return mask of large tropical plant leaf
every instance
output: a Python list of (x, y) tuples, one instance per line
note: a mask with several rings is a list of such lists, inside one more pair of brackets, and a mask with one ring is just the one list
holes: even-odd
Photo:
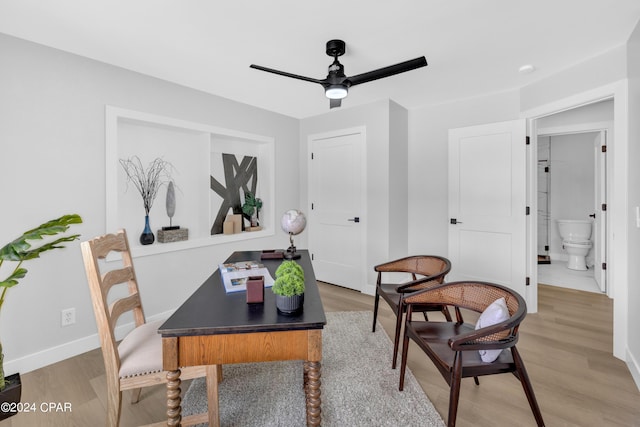
[(65, 247), (60, 243), (70, 242), (79, 238), (78, 234), (59, 238), (53, 241), (45, 243), (37, 247), (33, 248), (29, 241), (37, 240), (41, 240), (46, 236), (52, 236), (66, 231), (70, 225), (83, 222), (81, 218), (78, 214), (71, 214), (46, 222), (31, 230), (24, 232), (23, 235), (12, 241), (0, 249), (0, 260), (17, 261), (22, 261), (37, 258), (44, 252), (50, 250)]
[[(76, 214), (71, 214), (46, 222), (31, 230), (26, 231), (19, 237), (11, 242), (0, 248), (0, 267), (5, 261), (14, 261), (18, 263), (8, 277), (0, 282), (0, 287), (2, 290), (0, 293), (0, 310), (4, 303), (8, 289), (18, 284), (20, 279), (24, 278), (27, 273), (27, 269), (21, 267), (23, 261), (38, 258), (41, 253), (51, 250), (64, 247), (63, 243), (75, 240), (79, 237), (79, 234), (60, 237), (52, 241), (44, 242), (33, 249), (30, 241), (41, 240), (46, 236), (53, 236), (64, 232), (73, 224), (83, 223), (81, 217)], [(6, 385), (3, 366), (3, 360), (2, 347), (0, 343), (0, 391), (4, 389)]]
[(14, 270), (12, 274), (3, 281), (0, 282), (0, 287), (10, 288), (18, 284), (18, 279), (24, 278), (25, 277), (27, 273), (27, 269), (23, 268), (18, 268)]

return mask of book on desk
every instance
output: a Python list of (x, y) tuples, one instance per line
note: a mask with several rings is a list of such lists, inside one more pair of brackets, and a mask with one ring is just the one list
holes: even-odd
[(254, 261), (242, 261), (244, 262), (224, 263), (219, 265), (219, 269), (224, 286), (227, 293), (246, 291), (246, 282), (249, 277), (258, 276), (264, 276), (264, 287), (270, 287), (273, 285), (274, 281), (266, 267), (261, 263)]

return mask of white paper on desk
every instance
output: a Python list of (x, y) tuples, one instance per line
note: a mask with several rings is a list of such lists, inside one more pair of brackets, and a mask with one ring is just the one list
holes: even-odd
[(234, 292), (246, 291), (246, 282), (249, 276), (264, 276), (264, 287), (271, 287), (274, 281), (268, 270), (263, 264), (253, 261), (246, 261), (243, 262), (219, 264), (219, 268), (224, 286), (227, 293)]

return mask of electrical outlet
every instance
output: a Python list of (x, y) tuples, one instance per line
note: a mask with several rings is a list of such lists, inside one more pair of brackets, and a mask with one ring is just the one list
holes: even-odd
[(61, 326), (63, 327), (71, 325), (75, 323), (76, 321), (76, 313), (75, 308), (70, 308), (61, 311)]

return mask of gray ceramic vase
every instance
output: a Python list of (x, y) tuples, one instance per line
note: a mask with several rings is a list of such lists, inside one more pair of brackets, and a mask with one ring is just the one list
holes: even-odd
[(276, 301), (276, 306), (279, 312), (286, 314), (294, 314), (302, 310), (304, 301), (304, 294), (300, 295), (288, 296), (275, 295)]

